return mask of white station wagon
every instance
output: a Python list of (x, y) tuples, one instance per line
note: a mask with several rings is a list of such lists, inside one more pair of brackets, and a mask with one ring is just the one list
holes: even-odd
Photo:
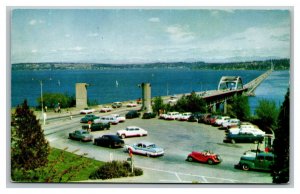
[(117, 135), (123, 139), (127, 137), (138, 137), (147, 136), (148, 134), (148, 132), (144, 129), (140, 127), (136, 126), (129, 126), (125, 128), (125, 129), (117, 131)]

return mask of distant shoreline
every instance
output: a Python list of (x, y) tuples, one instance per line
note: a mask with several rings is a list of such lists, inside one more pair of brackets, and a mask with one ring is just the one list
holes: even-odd
[(41, 63), (16, 63), (11, 65), (12, 71), (22, 71), (31, 70), (35, 71), (52, 70), (104, 70), (127, 69), (131, 69), (135, 68), (140, 69), (180, 69), (203, 70), (267, 70), (271, 68), (271, 65), (273, 65), (275, 71), (278, 70), (290, 70), (290, 59), (273, 59), (271, 60), (260, 61), (240, 62), (217, 63), (195, 62), (174, 62), (166, 63), (168, 62), (156, 63), (132, 64), (113, 64), (91, 63), (59, 63), (55, 62)]

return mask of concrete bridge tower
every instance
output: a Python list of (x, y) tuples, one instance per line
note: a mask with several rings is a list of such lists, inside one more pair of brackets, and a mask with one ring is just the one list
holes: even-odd
[(87, 86), (89, 86), (89, 84), (83, 83), (76, 83), (76, 108), (84, 108), (88, 106), (87, 103)]
[(141, 110), (145, 112), (153, 112), (152, 110), (151, 93), (151, 84), (149, 83), (143, 83), (141, 84), (142, 92), (142, 106)]

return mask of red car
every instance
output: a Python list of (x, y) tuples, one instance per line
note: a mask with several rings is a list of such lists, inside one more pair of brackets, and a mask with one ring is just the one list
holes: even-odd
[(221, 163), (222, 161), (221, 157), (217, 154), (212, 153), (214, 152), (208, 151), (204, 151), (200, 152), (194, 151), (188, 155), (187, 160), (187, 161), (191, 162), (193, 161), (197, 161), (202, 163), (215, 164)]

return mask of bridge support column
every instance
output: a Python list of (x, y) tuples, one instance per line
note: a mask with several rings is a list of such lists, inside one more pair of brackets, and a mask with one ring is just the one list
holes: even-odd
[(224, 114), (227, 114), (227, 100), (225, 100), (224, 103)]
[(212, 112), (216, 112), (217, 108), (217, 104), (215, 102), (212, 107)]

